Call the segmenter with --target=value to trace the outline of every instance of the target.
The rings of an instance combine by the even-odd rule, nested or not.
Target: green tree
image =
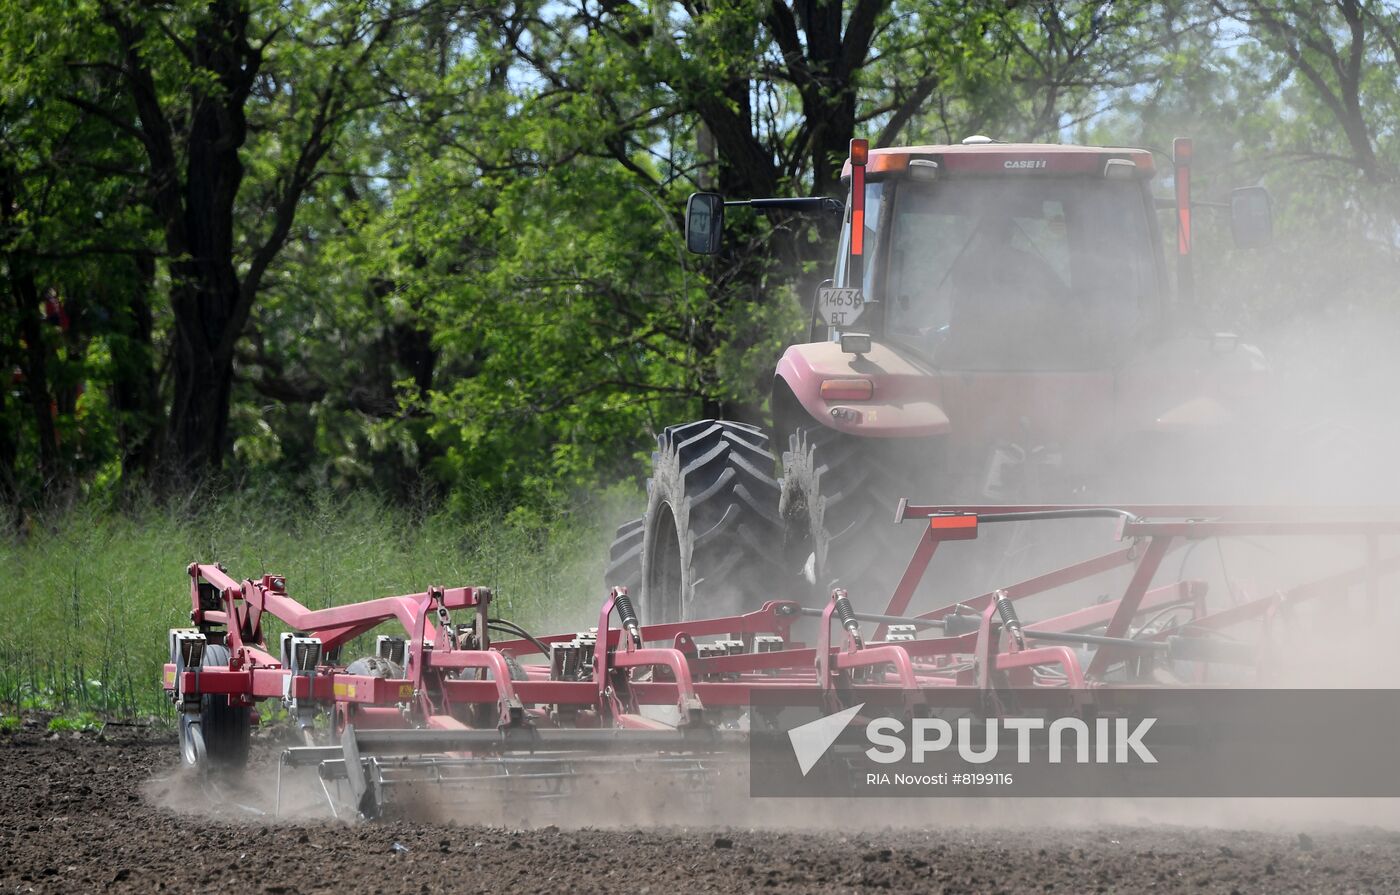
[[[110,128],[62,98],[79,87],[103,102],[119,102],[120,86],[109,71],[67,64],[63,30],[45,26],[44,12],[25,6],[4,19],[0,67],[7,75],[0,86],[0,253],[5,325],[0,330],[0,366],[6,383],[0,402],[0,493],[18,503],[64,494],[77,479],[99,473],[110,460],[121,470],[137,473],[149,463],[159,412],[152,338],[156,254],[149,241],[151,222],[137,190],[139,161],[127,146],[112,141]]]
[[[302,201],[317,185],[324,159],[356,118],[387,99],[377,68],[394,47],[394,36],[422,16],[424,6],[396,2],[268,3],[216,0],[146,6],[83,4],[62,14],[75,43],[66,49],[69,66],[113,70],[123,86],[122,103],[108,103],[79,89],[64,97],[73,106],[110,124],[114,139],[129,141],[143,152],[146,198],[159,227],[167,266],[171,330],[172,389],[166,431],[166,459],[170,467],[193,477],[221,467],[227,448],[235,353],[270,268],[289,239]]]

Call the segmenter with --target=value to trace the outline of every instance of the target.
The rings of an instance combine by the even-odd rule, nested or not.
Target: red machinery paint
[[[1306,600],[1339,599],[1355,588],[1376,601],[1382,577],[1400,571],[1400,553],[1381,554],[1380,538],[1400,536],[1396,515],[1358,509],[1197,506],[935,506],[899,501],[894,522],[922,524],[923,533],[896,590],[881,602],[858,587],[836,588],[820,610],[777,599],[745,614],[669,624],[640,625],[625,588],[613,588],[602,604],[588,664],[564,680],[554,662],[519,663],[543,649],[562,654],[580,639],[573,633],[493,641],[488,630],[491,590],[478,587],[441,588],[312,611],[290,597],[279,575],[237,581],[215,564],[190,565],[192,618],[203,639],[228,646],[228,664],[190,669],[167,663],[162,684],[176,705],[194,712],[205,694],[225,695],[238,707],[275,697],[338,718],[338,728],[325,745],[290,750],[284,762],[319,765],[323,775],[347,774],[360,811],[374,816],[387,797],[376,755],[441,755],[469,770],[544,749],[570,754],[630,752],[634,759],[734,750],[744,742],[739,732],[716,729],[719,714],[763,700],[835,710],[861,702],[916,711],[973,704],[967,697],[999,687],[1107,692],[1161,684],[1125,672],[1124,657],[1158,649],[1174,638],[1191,644],[1201,680],[1216,651],[1238,658],[1239,642],[1212,641],[1212,632],[1261,619]],[[953,542],[975,542],[982,528],[1005,523],[1048,525],[1088,518],[1114,519],[1118,545],[1096,556],[915,616],[905,616],[911,596],[938,552]],[[1360,539],[1366,546],[1364,563],[1284,590],[1210,609],[1202,580],[1162,580],[1163,560],[1185,543],[1219,537]],[[350,674],[330,651],[381,624],[391,625],[407,640],[401,678]],[[1099,588],[1085,585],[1083,607],[1022,623],[1013,607],[1053,590],[1080,585],[1117,568],[1131,571],[1121,593],[1098,600]],[[321,659],[315,667],[291,671],[267,649],[262,624],[269,615],[319,641]],[[1133,635],[1134,620],[1169,605],[1190,606],[1193,615],[1187,627]],[[804,614],[821,617],[814,644],[794,640],[794,625]],[[890,624],[919,626],[930,636],[889,638]],[[701,642],[714,637],[730,638],[723,652]],[[646,713],[656,707],[672,712],[669,723]],[[880,613],[855,611],[853,604],[884,607]],[[465,613],[468,623],[455,625],[452,613]],[[967,620],[960,628],[949,627],[955,615]]]

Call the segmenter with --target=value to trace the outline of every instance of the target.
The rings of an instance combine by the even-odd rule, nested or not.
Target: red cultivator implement
[[[1400,534],[1400,521],[1354,510],[1157,506],[916,506],[900,501],[896,521],[924,525],[923,537],[883,612],[859,611],[860,587],[836,588],[822,609],[774,599],[743,615],[643,626],[625,589],[613,588],[592,631],[536,637],[490,614],[492,592],[482,587],[446,588],[311,611],[290,597],[280,575],[238,582],[217,565],[190,565],[193,628],[172,630],[163,684],[180,712],[182,756],[191,765],[245,762],[251,713],[258,700],[280,698],[309,742],[286,751],[283,765],[315,767],[366,816],[375,816],[408,784],[507,785],[515,796],[557,797],[584,773],[668,772],[685,782],[700,779],[743,749],[751,728],[749,707],[759,701],[834,711],[860,702],[919,714],[997,704],[983,697],[1005,689],[1060,688],[1089,691],[1254,680],[1274,628],[1302,601],[1359,594],[1378,600],[1382,579],[1400,568],[1400,553],[1382,554],[1382,538]],[[911,600],[937,552],[949,541],[975,540],[983,527],[1008,523],[1043,526],[1086,517],[1117,520],[1116,548],[1074,564],[921,614],[908,615]],[[1351,540],[1355,560],[1342,570],[1279,591],[1208,601],[1206,581],[1163,579],[1164,559],[1185,544],[1214,538]],[[1077,608],[1031,621],[1021,618],[1025,602],[1054,590],[1056,605],[1075,595]],[[374,654],[344,664],[339,655],[348,643],[391,621],[398,629],[377,638]],[[292,630],[272,653],[262,627],[268,613]],[[809,644],[793,639],[804,616],[821,619]],[[1120,592],[1103,596],[1103,580],[1117,570],[1126,581]]]

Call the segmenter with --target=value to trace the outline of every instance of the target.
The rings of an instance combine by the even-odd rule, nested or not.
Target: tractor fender
[[[890,438],[924,437],[947,433],[952,428],[941,403],[937,373],[906,358],[887,345],[875,342],[864,356],[844,353],[835,341],[793,345],[782,356],[775,373],[775,405],[786,399],[796,403],[807,416],[830,428],[863,437]],[[870,399],[835,398],[822,397],[822,383],[833,380],[865,380],[871,383]],[[781,408],[775,407],[775,415],[783,415]]]

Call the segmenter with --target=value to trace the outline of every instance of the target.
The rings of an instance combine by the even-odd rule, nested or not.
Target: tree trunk
[[[187,287],[176,289],[172,299],[175,312],[174,347],[174,387],[166,440],[167,464],[177,473],[194,481],[220,470],[226,448],[233,374],[232,356],[223,354],[218,347],[225,331],[221,324],[235,296]]]
[[[17,511],[19,506],[19,489],[16,474],[20,428],[12,418],[7,404],[11,387],[11,377],[14,366],[8,334],[0,334],[0,503]]]
[[[39,314],[40,298],[33,269],[27,259],[11,254],[5,257],[9,293],[6,314],[14,324],[9,338],[23,382],[23,390],[36,430],[39,480],[43,482],[57,471],[57,437],[52,414],[52,401],[48,386],[47,360]],[[0,234],[7,235],[16,230],[15,171],[7,167],[0,170]],[[22,423],[8,440],[7,453],[12,459],[5,469],[13,472],[18,459],[19,437],[23,429]],[[12,369],[7,365],[1,372],[9,380]],[[23,497],[14,486],[15,498]],[[7,380],[3,388],[10,388]]]
[[[124,482],[135,482],[154,465],[161,414],[158,378],[154,363],[153,318],[149,297],[154,284],[155,264],[151,257],[141,256],[133,260],[138,267],[138,287],[131,296],[120,332],[127,342],[113,367],[112,402],[118,416],[118,433]]]
[[[260,55],[247,43],[248,9],[239,2],[212,2],[192,46],[194,67],[218,79],[212,89],[196,84],[193,89],[182,200],[165,206],[167,247],[172,258],[182,259],[172,265],[172,308],[174,319],[174,392],[166,439],[167,465],[194,481],[220,470],[227,447],[234,350],[246,317],[240,281],[234,266],[234,209],[244,170],[238,153],[247,136],[245,105]]]
[[[22,263],[11,258],[10,282],[14,299],[18,340],[23,343],[21,369],[24,381],[24,390],[34,424],[38,448],[39,476],[45,487],[58,471],[58,447],[56,430],[53,417],[54,405],[48,382],[47,355],[39,314],[40,297],[32,272],[26,269]]]

